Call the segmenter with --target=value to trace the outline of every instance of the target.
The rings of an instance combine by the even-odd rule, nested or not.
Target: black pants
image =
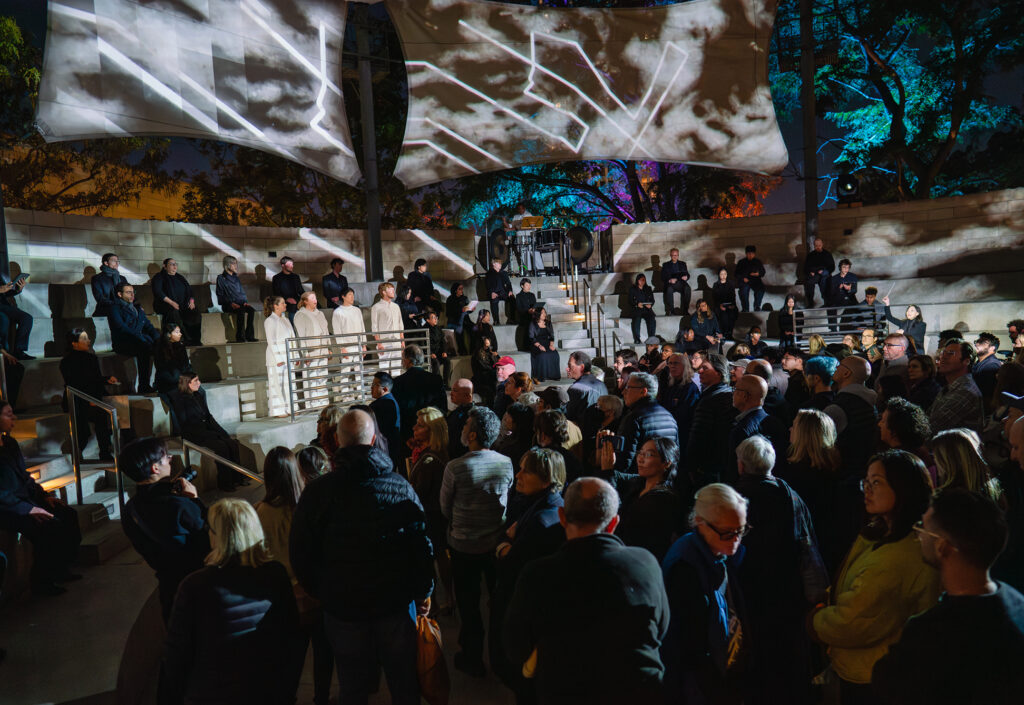
[[[201,344],[201,315],[197,309],[188,309],[183,305],[180,310],[168,309],[161,313],[161,318],[162,326],[166,327],[168,323],[174,323],[181,327],[183,335],[183,340],[186,345],[197,345]]]
[[[496,570],[495,559],[492,551],[479,554],[464,553],[450,548],[456,602],[461,619],[461,627],[459,635],[459,647],[469,661],[482,662],[484,646],[484,625],[480,607],[481,592],[481,579],[486,583],[489,597],[493,593],[496,579]]]
[[[430,359],[431,365],[431,371],[435,374],[441,374],[445,389],[449,388],[449,382],[451,374],[451,362],[447,355],[442,356],[438,355],[437,358],[433,357]]]
[[[671,315],[673,308],[671,305],[674,292],[680,294],[681,308],[684,314],[688,313],[692,294],[691,288],[685,280],[677,279],[674,284],[665,283],[663,296],[666,315]]]
[[[235,463],[239,462],[238,442],[233,439],[222,429],[213,429],[192,423],[182,429],[182,434],[185,439],[209,449],[218,455]],[[230,490],[245,478],[230,467],[217,463],[218,487],[223,490]]]
[[[228,306],[224,307],[224,312],[234,316],[235,320],[236,333],[235,342],[255,341],[254,326],[254,317],[255,311],[253,307],[247,303],[241,303],[238,309],[233,309]]]
[[[732,339],[734,326],[738,315],[735,305],[727,305],[723,311],[720,307],[717,314],[720,330],[724,338],[728,340]]]
[[[112,454],[112,447],[111,438],[112,434],[110,418],[105,411],[91,405],[83,400],[76,398],[75,403],[77,433],[79,437],[80,451],[84,448],[92,434],[90,424],[95,427],[95,433],[101,456]]]
[[[121,341],[113,346],[114,352],[121,355],[136,357],[138,377],[136,388],[137,393],[146,393],[151,392],[153,388],[150,382],[152,375],[152,358],[154,342],[137,339],[133,339],[129,341]]]
[[[494,298],[490,299],[490,308],[493,320],[492,325],[496,326],[499,325],[499,311],[500,305],[504,300],[505,306],[506,318],[507,324],[515,324],[517,319],[515,304],[515,299],[511,297],[503,300],[499,295],[499,298]]]
[[[656,318],[652,309],[648,308],[639,308],[634,310],[631,326],[634,341],[637,345],[641,342],[640,337],[640,333],[641,321],[646,322],[647,333],[648,337],[656,335]]]
[[[830,276],[827,272],[822,274],[812,274],[807,276],[804,281],[805,304],[807,308],[813,308],[815,304],[814,301],[814,291],[815,285],[817,285],[823,302],[826,300]]]
[[[17,353],[25,353],[29,345],[29,339],[33,324],[32,316],[16,307],[5,303],[0,303],[0,339],[3,343],[3,347],[8,348],[11,334],[10,329],[13,325],[16,330],[14,337],[13,345],[10,349]]]
[[[30,579],[33,588],[51,584],[68,572],[68,566],[76,560],[81,537],[77,515],[73,509],[65,505],[59,505],[51,509],[47,508],[53,515],[52,519],[40,523],[30,516],[22,516],[0,512],[0,528],[16,531],[26,536],[33,545],[33,555]]]

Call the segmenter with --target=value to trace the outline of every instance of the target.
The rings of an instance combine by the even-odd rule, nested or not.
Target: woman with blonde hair
[[[283,297],[270,295],[264,302],[264,313],[265,319],[264,328],[267,344],[265,359],[268,373],[268,396],[269,416],[281,418],[287,415],[288,407],[288,370],[284,368],[287,362],[286,353],[286,340],[296,337],[294,328],[286,315],[287,305]]]
[[[326,386],[329,351],[327,344],[329,334],[328,323],[324,313],[318,309],[316,292],[308,291],[302,294],[299,300],[298,309],[293,320],[293,326],[298,338],[319,338],[319,340],[306,342],[302,347],[303,387],[311,389],[302,393],[306,408],[312,408],[323,404],[328,394]]]
[[[303,649],[292,583],[284,566],[275,560],[267,548],[257,512],[247,501],[223,498],[211,506],[208,515],[212,548],[204,567],[181,581],[168,625],[161,683],[161,703],[293,703],[302,664]]]
[[[808,349],[808,355],[812,356],[824,353],[826,350],[826,343],[823,337],[819,334],[813,334],[807,337]]]
[[[447,421],[443,412],[435,407],[427,407],[417,411],[417,420],[413,427],[413,435],[407,444],[411,451],[409,461],[409,480],[421,502],[426,518],[428,535],[434,545],[436,569],[445,590],[445,600],[443,604],[435,600],[437,612],[450,613],[453,595],[451,565],[447,552],[447,523],[441,511],[440,494],[444,471],[448,461],[448,446],[449,442]]]
[[[981,442],[977,433],[972,430],[964,428],[953,428],[941,432],[932,437],[931,448],[938,476],[937,492],[960,487],[971,492],[986,494],[997,503],[1001,501],[1002,493],[998,480],[993,478],[988,465],[981,454]]]
[[[310,445],[323,449],[329,459],[333,459],[334,454],[338,450],[337,427],[346,410],[341,405],[331,404],[322,409],[317,420],[317,435]]]

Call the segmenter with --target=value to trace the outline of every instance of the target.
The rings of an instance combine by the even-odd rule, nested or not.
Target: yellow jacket
[[[813,627],[819,639],[828,645],[833,667],[839,677],[853,683],[865,684],[870,682],[873,666],[899,638],[906,621],[912,616],[928,609],[937,603],[940,592],[939,574],[933,568],[924,563],[915,533],[911,532],[898,542],[883,544],[872,550],[876,543],[859,535],[843,565],[829,606],[818,611],[813,617]]]

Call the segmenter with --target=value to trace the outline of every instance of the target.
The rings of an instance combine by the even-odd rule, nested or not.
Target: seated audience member
[[[507,322],[513,325],[516,321],[515,308],[516,301],[509,275],[501,259],[493,259],[485,277],[485,285],[494,325],[500,325],[499,309],[501,302],[505,302]]]
[[[747,512],[748,501],[727,484],[713,483],[703,487],[696,493],[694,507],[689,517],[690,531],[672,545],[662,564],[671,617],[669,629],[662,642],[661,655],[665,663],[664,702],[668,705],[688,705],[692,703],[725,703],[742,702],[745,689],[739,666],[749,648],[745,640],[746,617],[739,579],[738,563],[743,557],[742,539],[748,533]]]
[[[735,277],[739,285],[738,293],[743,312],[749,311],[749,294],[752,289],[754,293],[754,311],[760,311],[766,287],[764,283],[765,269],[764,265],[756,256],[756,245],[747,245],[745,249],[745,257],[737,262],[734,272]]]
[[[934,359],[927,355],[917,355],[909,360],[906,368],[907,386],[907,400],[919,406],[927,412],[930,410],[942,387],[936,378],[937,368]]]
[[[134,303],[135,294],[133,285],[128,284],[120,284],[117,290],[118,302],[109,309],[108,317],[113,351],[119,354],[136,358],[138,377],[136,391],[141,394],[148,394],[154,391],[150,381],[152,369],[153,348],[159,337],[158,333],[148,320],[145,313],[140,306]]]
[[[213,547],[204,567],[186,578],[181,583],[168,626],[160,683],[162,703],[218,702],[290,702],[294,697],[302,664],[302,641],[295,598],[287,570],[268,550],[255,508],[245,500],[221,499],[210,508],[209,516]]]
[[[387,441],[389,449],[389,454],[397,467],[401,467],[401,460],[404,456],[400,448],[402,436],[401,432],[400,409],[397,401],[392,392],[395,382],[389,373],[382,371],[375,373],[371,385],[371,396],[373,400],[369,406],[372,411],[380,431]]]
[[[487,309],[479,311],[476,323],[472,326],[472,339],[473,343],[470,347],[472,351],[481,346],[484,339],[489,339],[492,349],[497,349],[497,341],[491,314]]]
[[[395,378],[391,392],[398,405],[401,434],[402,439],[410,438],[417,411],[428,406],[439,408],[448,408],[442,378],[422,368],[425,361],[423,351],[418,345],[411,344],[405,346],[402,352],[402,365],[404,372]]]
[[[468,354],[469,346],[466,339],[470,332],[470,322],[471,310],[468,297],[464,294],[465,288],[463,282],[457,282],[452,285],[450,294],[445,303],[447,327],[453,330],[456,343],[456,348],[459,355]]]
[[[206,448],[234,463],[239,463],[239,449],[238,444],[217,421],[211,413],[198,375],[192,372],[180,375],[177,391],[170,395],[173,410],[183,438]],[[249,484],[249,479],[226,465],[217,463],[217,480],[218,488],[223,491],[233,491],[235,487]]]
[[[529,324],[528,339],[530,344],[531,362],[531,377],[538,381],[552,380],[556,381],[560,379],[560,357],[556,344],[556,335],[548,313],[542,306],[536,310],[533,321]]]
[[[750,640],[747,680],[751,687],[745,703],[772,705],[783,702],[808,704],[814,702],[810,686],[813,675],[812,652],[804,622],[805,615],[815,605],[825,600],[829,583],[823,560],[819,552],[809,509],[798,494],[783,480],[773,476],[776,454],[769,440],[761,435],[752,435],[735,448],[739,478],[735,485],[737,491],[749,501],[747,521],[758,529],[745,540],[745,555],[738,571],[747,615],[745,634]]]
[[[272,277],[272,294],[285,300],[289,320],[292,321],[298,309],[299,300],[304,290],[300,276],[294,272],[294,260],[286,256],[280,259],[281,271]]]
[[[496,549],[497,563],[495,593],[491,603],[491,630],[489,642],[489,655],[493,671],[516,693],[518,702],[533,701],[533,683],[523,678],[521,664],[511,664],[505,654],[501,628],[520,575],[526,566],[536,560],[554,554],[566,541],[565,531],[559,520],[559,509],[564,506],[561,493],[565,485],[565,470],[561,455],[549,449],[532,448],[523,455],[515,476],[515,488],[518,499],[518,512],[510,512],[506,521],[503,539]]]
[[[749,351],[748,356],[754,358],[760,358],[768,347],[767,342],[761,339],[762,333],[760,326],[755,326],[750,329],[748,336],[748,343]]]
[[[808,252],[804,262],[803,273],[803,285],[805,297],[805,304],[807,308],[814,308],[814,289],[816,284],[823,301],[827,301],[830,289],[829,284],[830,275],[835,269],[835,262],[831,253],[825,249],[822,238],[816,237],[813,243],[813,248]]]
[[[91,278],[90,285],[96,306],[92,314],[93,317],[106,317],[117,300],[116,289],[120,284],[127,284],[127,280],[119,272],[119,259],[116,254],[108,252],[102,255],[102,260],[100,271]]]
[[[420,311],[430,308],[434,308],[435,303],[434,283],[427,269],[427,260],[420,258],[415,261],[413,270],[407,278],[407,283],[412,292],[412,301]]]
[[[972,371],[972,375],[981,393],[985,408],[986,414],[990,414],[992,410],[991,405],[993,395],[996,385],[996,374],[1003,363],[995,356],[999,346],[999,339],[990,333],[982,332],[974,344],[977,355],[977,361]]]
[[[603,382],[599,381],[592,371],[592,359],[586,352],[576,351],[569,355],[566,370],[567,376],[575,382],[567,389],[568,399],[565,411],[567,418],[578,425],[582,426],[584,422],[584,415],[587,409],[595,405],[600,397],[606,393],[607,389]]]
[[[71,572],[70,566],[77,558],[81,536],[77,513],[63,501],[47,493],[26,470],[26,461],[18,443],[11,435],[17,420],[10,402],[0,400],[0,529],[20,533],[28,539],[33,545],[30,583],[33,594],[39,596],[55,596],[67,591],[60,583],[71,582],[82,577]]]
[[[646,325],[648,337],[655,336],[657,327],[655,315],[653,311],[654,298],[653,291],[647,283],[646,277],[643,273],[636,275],[635,284],[629,288],[629,299],[632,331],[634,344],[640,344],[640,327],[642,320]]]
[[[498,452],[516,462],[533,446],[535,412],[531,407],[517,402],[509,405],[502,417],[499,438],[494,444],[493,449]]]
[[[531,279],[523,277],[520,281],[521,290],[516,296],[516,304],[517,318],[520,322],[531,320],[537,305],[537,298],[535,294],[531,292],[532,284]]]
[[[551,449],[562,455],[566,471],[567,482],[571,482],[585,474],[579,458],[570,450],[575,445],[571,443],[567,420],[562,412],[556,409],[546,408],[536,410],[534,418],[534,439],[537,446]]]
[[[710,354],[698,371],[701,382],[702,392],[694,411],[685,457],[687,477],[677,479],[677,488],[681,496],[688,497],[696,489],[718,480],[729,464],[729,435],[737,412],[732,403],[732,391],[728,381],[727,363],[722,355]]]
[[[459,638],[460,651],[455,655],[454,664],[456,668],[474,677],[482,677],[487,674],[483,661],[484,643],[484,622],[480,611],[481,581],[486,582],[489,595],[493,594],[495,579],[494,551],[501,539],[510,486],[513,480],[513,468],[511,459],[490,449],[498,438],[500,422],[492,410],[477,406],[470,413],[462,432],[462,442],[470,451],[461,457],[450,461],[444,471],[440,499],[442,514],[449,520],[447,540],[451,556],[456,601],[461,619]]]
[[[780,331],[779,346],[783,348],[795,346],[796,342],[796,332],[798,328],[802,330],[804,323],[804,318],[803,313],[797,311],[795,299],[794,295],[788,295],[785,300],[783,307],[779,312],[778,323]]]
[[[136,492],[126,505],[122,515],[122,528],[135,549],[156,573],[160,601],[165,622],[169,618],[176,593],[183,578],[203,567],[205,558],[210,551],[210,541],[205,507],[192,483],[181,477],[171,480],[171,460],[164,442],[155,438],[141,438],[130,443],[123,449],[118,461],[118,469],[136,483]]]
[[[728,270],[724,267],[720,267],[717,273],[718,278],[712,287],[712,297],[714,301],[715,313],[719,323],[720,331],[725,339],[732,339],[734,325],[738,314],[736,302],[736,286],[729,278]]]
[[[984,425],[984,408],[981,393],[970,373],[976,359],[976,352],[971,344],[959,339],[948,342],[939,352],[937,370],[945,378],[946,386],[936,397],[929,412],[929,418],[933,433],[953,428],[962,427],[980,432]]]
[[[193,372],[187,349],[183,341],[183,336],[181,328],[177,323],[167,322],[160,337],[154,348],[153,357],[155,370],[154,385],[161,398],[168,407],[173,412],[169,395],[178,389],[179,380],[182,375]],[[179,423],[174,418],[174,424]]]
[[[403,326],[403,330],[412,330],[421,328],[422,314],[419,307],[413,300],[412,290],[406,283],[397,288],[397,297],[395,302],[398,306],[401,312],[401,317]]]
[[[834,420],[838,436],[837,446],[843,458],[843,475],[860,477],[873,450],[877,445],[877,428],[876,393],[864,386],[870,374],[870,365],[865,358],[850,356],[840,362],[833,373],[833,387],[836,391],[834,399],[823,411]]]
[[[940,432],[933,437],[930,444],[938,477],[936,487],[938,491],[961,489],[989,496],[993,501],[1000,502],[1002,498],[1002,493],[998,480],[994,479],[988,465],[982,456],[980,440],[977,433],[964,428],[958,428]]]
[[[448,459],[459,457],[468,451],[461,441],[461,433],[469,413],[474,407],[474,389],[471,380],[464,378],[459,378],[454,384],[449,394],[449,399],[454,408],[448,412],[446,419],[448,430]]]
[[[647,373],[638,372],[631,375],[623,393],[626,411],[616,434],[623,437],[623,450],[617,456],[615,469],[621,472],[635,472],[636,453],[648,439],[660,437],[669,439],[678,444],[678,429],[675,418],[657,402],[658,386],[657,378]]]
[[[858,277],[851,270],[852,263],[848,259],[844,259],[839,262],[839,273],[830,277],[829,290],[825,303],[830,307],[852,307],[857,306],[857,295]],[[835,324],[836,317],[829,315],[830,323]],[[834,314],[835,310],[831,309],[830,314]]]
[[[497,391],[497,372],[499,356],[491,346],[491,342],[489,338],[482,341],[482,345],[478,347],[471,358],[472,382],[476,393],[480,396],[481,402],[484,406],[494,408]]]
[[[677,315],[684,316],[688,314],[691,297],[691,288],[688,283],[689,275],[685,261],[679,261],[679,250],[674,248],[670,250],[670,261],[663,264],[661,270],[661,278],[663,289],[664,306],[666,315]],[[674,293],[678,293],[680,297],[680,307],[675,309],[672,305]]]
[[[890,645],[887,653],[874,666],[871,678],[874,695],[885,705],[985,703],[989,705],[1008,705],[1019,702],[1024,684],[1024,671],[1019,667],[1024,657],[1024,597],[1010,585],[993,580],[989,571],[1007,542],[1007,525],[998,506],[990,498],[961,489],[938,492],[919,524],[915,525],[923,560],[939,572],[943,594],[937,605],[909,620],[903,628],[899,641]]]
[[[335,256],[330,263],[331,271],[326,274],[322,277],[322,289],[328,308],[335,309],[341,306],[343,293],[349,288],[347,277],[340,273],[345,262],[340,258]]]
[[[661,362],[661,357],[660,348],[663,342],[661,336],[651,336],[644,340],[645,350],[644,354],[639,359],[639,367],[641,371],[650,372]]]
[[[626,546],[614,533],[618,520],[618,496],[609,484],[597,478],[582,478],[566,488],[564,506],[557,511],[568,541],[554,554],[534,561],[522,570],[504,620],[503,639],[507,657],[514,667],[524,667],[535,675],[534,686],[539,702],[573,702],[601,704],[660,701],[664,668],[658,650],[669,624],[669,605],[657,561],[647,550]],[[611,640],[599,637],[615,634]]]
[[[626,545],[644,548],[651,552],[660,563],[669,547],[682,532],[683,507],[678,496],[673,488],[679,455],[678,445],[672,439],[655,437],[648,439],[637,453],[636,474],[615,471],[616,456],[612,442],[601,442],[605,435],[599,436],[601,477],[612,484],[620,496],[620,521],[615,533]]]
[[[431,310],[426,313],[426,325],[428,332],[429,357],[431,366],[431,372],[442,375],[441,376],[447,390],[451,374],[451,363],[447,351],[447,344],[445,340],[444,333],[438,322],[438,315],[435,311]]]
[[[894,397],[888,400],[879,418],[878,424],[882,446],[888,448],[905,450],[919,457],[928,469],[934,485],[936,480],[933,459],[926,447],[932,436],[927,414],[921,407],[900,397]]]
[[[882,299],[885,306],[885,319],[898,327],[897,333],[905,336],[913,347],[908,347],[912,354],[926,354],[924,339],[927,326],[923,319],[923,315],[919,307],[912,304],[907,307],[904,319],[897,319],[891,314],[890,301],[888,295]]]
[[[178,271],[178,263],[172,258],[168,258],[163,261],[163,268],[153,277],[151,282],[154,304],[154,311],[161,316],[163,326],[173,322],[182,327],[185,344],[191,346],[201,346],[201,311],[197,308],[190,284]]]
[[[100,400],[107,394],[106,386],[119,384],[115,376],[108,376],[101,373],[98,358],[91,346],[91,341],[87,332],[80,328],[74,328],[66,335],[70,351],[61,359],[60,370],[64,384],[95,398]],[[111,419],[107,412],[75,396],[75,416],[80,450],[84,450],[91,435],[90,423],[94,426],[99,450],[99,459],[105,461],[113,460]],[[71,403],[71,399],[63,399],[64,409]]]
[[[410,451],[408,478],[422,505],[426,518],[428,535],[434,548],[436,575],[444,587],[445,603],[441,605],[435,601],[432,606],[434,612],[451,614],[453,593],[451,564],[447,552],[446,530],[447,525],[440,508],[440,494],[445,468],[450,459],[449,452],[451,445],[450,426],[441,410],[433,407],[418,410],[416,423],[413,427],[413,435],[408,444]]]
[[[314,481],[303,493],[294,514],[290,542],[291,564],[302,588],[323,604],[325,628],[336,660],[341,702],[365,702],[381,668],[384,672],[393,703],[418,703],[419,689],[416,667],[416,631],[411,609],[426,613],[433,584],[433,552],[422,507],[410,483],[394,471],[388,455],[374,445],[375,425],[369,413],[354,409],[343,416],[338,428],[340,448],[335,456],[335,470]],[[367,531],[368,526],[389,527],[386,531]]]
[[[690,321],[693,331],[693,340],[697,349],[706,350],[719,345],[723,338],[723,333],[720,327],[719,319],[712,311],[706,299],[699,299],[696,304],[696,310]]]
[[[11,340],[11,326],[14,326],[12,353],[17,360],[29,360],[35,358],[27,353],[34,318],[28,313],[20,309],[16,302],[16,298],[23,290],[28,280],[27,275],[12,282],[6,275],[0,274],[0,346],[7,347]]]
[[[833,388],[833,375],[838,367],[839,363],[833,356],[818,355],[806,360],[803,367],[803,377],[810,394],[809,399],[803,407],[823,410],[834,402],[835,395]]]
[[[840,701],[844,703],[871,702],[871,675],[873,666],[899,637],[907,618],[934,606],[939,594],[939,582],[936,570],[924,563],[913,527],[927,508],[931,489],[926,469],[917,457],[900,450],[888,450],[871,458],[863,485],[868,520],[843,563],[830,597],[830,604],[815,611],[812,620],[812,628],[817,638],[828,646],[833,668],[839,679]]]
[[[812,357],[818,355],[827,354],[825,339],[820,334],[813,334],[807,337],[808,347],[808,356]]]
[[[218,303],[225,314],[235,316],[236,337],[234,342],[255,342],[254,323],[255,310],[247,301],[247,295],[238,275],[238,263],[236,258],[231,256],[225,256],[223,260],[224,271],[216,278],[216,294]]]

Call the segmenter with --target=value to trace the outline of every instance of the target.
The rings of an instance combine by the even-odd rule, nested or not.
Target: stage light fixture
[[[857,202],[861,200],[859,179],[851,174],[843,174],[838,177],[836,185],[838,199],[839,203],[850,203]]]

